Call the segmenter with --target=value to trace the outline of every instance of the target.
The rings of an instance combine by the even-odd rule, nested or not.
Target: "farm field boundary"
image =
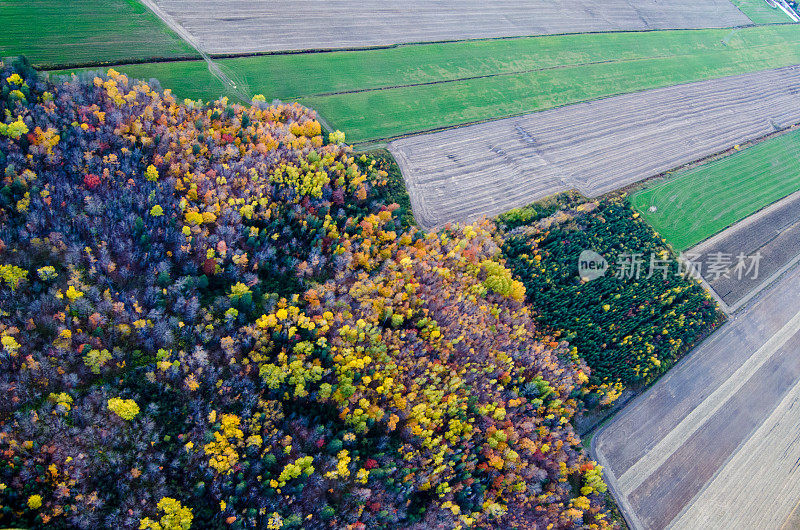
[[[726,313],[733,313],[800,261],[800,191],[795,193],[759,211],[709,239],[687,250],[686,255],[695,259],[698,266],[707,265],[710,257],[718,255],[727,261],[711,273],[707,267],[699,271],[706,285],[718,298]],[[757,254],[759,258],[757,270],[749,271],[736,269],[739,262],[738,256],[752,257]],[[752,260],[748,259],[745,263],[749,266]]]
[[[586,196],[595,197],[725,150],[736,144],[762,137],[800,122],[800,99],[794,93],[800,89],[800,68],[790,67],[774,70],[639,92],[507,119],[397,140],[388,145],[402,169],[418,224],[430,228],[453,222],[466,222],[485,216],[490,217],[559,192],[576,189]]]
[[[786,25],[731,30],[715,30],[569,36],[552,42],[555,37],[527,39],[538,46],[550,47],[553,53],[536,50],[526,57],[524,51],[512,54],[504,65],[487,69],[497,55],[481,55],[482,67],[430,75],[419,75],[416,62],[395,65],[398,72],[413,72],[402,77],[395,75],[384,76],[368,90],[370,80],[357,87],[348,83],[308,85],[303,93],[292,87],[283,94],[276,90],[277,97],[296,99],[320,112],[335,127],[346,132],[353,142],[388,139],[518,115],[621,94],[786,66],[800,63],[800,48],[794,26]],[[480,48],[469,49],[473,43],[458,43],[459,52],[476,53]],[[597,50],[583,56],[571,54],[570,50],[588,50]],[[250,76],[250,86],[264,86],[256,79]],[[423,64],[436,72],[441,63]],[[282,79],[297,78],[290,71]],[[458,60],[441,62],[461,65]],[[345,66],[339,72],[353,71]],[[490,76],[496,72],[508,75]]]
[[[460,44],[466,45],[485,42],[500,41],[514,41],[526,39],[553,39],[558,37],[573,38],[580,36],[605,35],[632,35],[654,33],[676,34],[680,33],[722,31],[729,35],[742,31],[777,29],[781,26],[790,26],[792,22],[781,22],[777,23],[748,25],[724,28],[693,28],[598,31],[575,33],[563,33],[467,39],[410,42],[382,45],[344,48],[327,48],[300,50],[287,50],[217,53],[209,53],[208,56],[215,59],[230,59],[278,56],[306,56],[360,52],[371,52],[409,47]],[[51,71],[55,70],[103,67],[112,66],[123,66],[131,64],[180,62],[200,60],[195,56],[155,56],[148,58],[133,58],[112,63],[100,60],[92,60],[85,62],[70,61],[63,64],[53,64],[49,63],[37,66],[42,70]],[[144,4],[146,0],[136,0]]]
[[[224,85],[226,91],[241,100],[247,100],[249,96],[246,90],[246,86],[238,85],[226,71],[216,62],[210,57],[203,45],[199,42],[169,15],[162,10],[160,8],[155,0],[139,0],[171,29],[177,33],[180,37],[197,51],[205,62],[209,73]]]

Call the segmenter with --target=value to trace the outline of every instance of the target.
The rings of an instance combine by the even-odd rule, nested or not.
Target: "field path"
[[[755,528],[778,530],[791,515],[800,497],[800,361],[800,268],[796,266],[691,353],[644,394],[635,399],[593,438],[592,451],[604,469],[605,478],[631,526],[636,529],[689,528]]]
[[[139,0],[186,42],[196,50],[207,63],[209,72],[220,80],[231,94],[243,101],[250,101],[250,96],[242,85],[242,83],[237,84],[226,72],[224,72],[220,65],[212,59],[198,40],[168,13],[161,9],[156,0]]]
[[[782,68],[632,93],[562,107],[526,115],[395,140],[388,145],[403,173],[417,222],[425,228],[433,228],[449,222],[468,222],[483,217],[490,217],[559,192],[575,189],[588,196],[595,197],[728,149],[736,144],[762,137],[800,122],[800,66]]]

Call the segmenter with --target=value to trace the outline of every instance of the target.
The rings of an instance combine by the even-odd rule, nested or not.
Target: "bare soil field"
[[[796,353],[800,347],[800,267],[795,267],[727,323],[647,391],[633,401],[592,439],[593,453],[604,468],[604,474],[629,523],[636,529],[687,528],[753,528],[778,529],[790,517],[800,496],[800,470],[796,464],[800,456],[800,413],[800,367]]]
[[[247,0],[154,0],[156,4],[195,37],[207,53],[239,53],[290,50],[332,49],[381,46],[402,43],[604,31],[721,27],[749,25],[752,21],[727,0],[582,0],[575,2],[556,2],[541,0],[436,0],[410,0],[401,4],[384,0],[366,3],[349,0],[333,0],[324,2],[317,0],[255,2]]]
[[[800,191],[745,219],[710,239],[686,251],[685,255],[696,257],[699,264],[706,266],[701,271],[704,279],[726,306],[726,312],[735,311],[758,292],[769,284],[771,280],[800,259]],[[739,254],[749,257],[761,254],[757,275],[755,270],[749,274],[735,269],[738,262],[737,258]],[[715,255],[720,255],[732,258],[729,266],[721,268],[712,274],[707,267],[710,258]],[[748,258],[747,265],[752,262]]]
[[[388,146],[402,169],[418,223],[427,228],[492,216],[559,192],[574,189],[589,197],[595,197],[725,150],[736,144],[760,137],[800,122],[800,66],[783,68],[621,95],[521,116],[395,140]]]

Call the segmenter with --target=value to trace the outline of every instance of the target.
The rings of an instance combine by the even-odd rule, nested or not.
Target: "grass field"
[[[180,98],[202,99],[208,101],[214,100],[226,94],[226,88],[220,80],[211,74],[205,61],[181,61],[179,62],[169,62],[134,64],[114,66],[114,68],[132,78],[146,80],[157,79],[162,87],[171,89]],[[106,72],[106,68],[83,68],[52,71],[50,75],[60,76],[74,73],[80,76],[91,75],[96,72]]]
[[[269,99],[297,100],[318,110],[331,126],[345,131],[350,142],[365,142],[461,124],[521,114],[607,96],[800,63],[800,40],[793,24],[723,30],[664,31],[637,33],[588,34],[402,46],[386,49],[315,54],[274,55],[218,60],[230,76],[253,94],[262,93]],[[180,63],[125,66],[121,70],[135,77],[156,77],[182,97],[214,99],[223,88],[200,63]]]
[[[731,0],[731,2],[756,24],[761,24],[784,23],[791,22],[791,20],[780,8],[772,8],[763,0]]]
[[[197,53],[169,29],[151,12],[136,0],[0,0],[0,17],[2,29],[0,33],[0,57],[24,55],[37,67],[119,62],[157,58],[194,57]]]
[[[683,172],[663,183],[645,189],[631,196],[631,203],[653,227],[679,251],[689,248],[763,208],[800,189],[800,130],[796,130],[760,143],[729,156]],[[658,209],[654,212],[649,211],[652,206]]]

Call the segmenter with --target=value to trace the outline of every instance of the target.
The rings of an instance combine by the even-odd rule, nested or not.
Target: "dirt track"
[[[389,145],[403,172],[417,222],[428,229],[450,222],[471,221],[484,216],[490,217],[561,191],[576,189],[588,196],[597,196],[724,150],[735,144],[760,137],[800,121],[800,66],[784,68],[633,93],[501,120],[396,140]]]
[[[778,529],[788,519],[800,497],[800,435],[800,364],[796,358],[800,343],[800,267],[796,267],[694,351],[647,392],[632,402],[593,438],[593,450],[604,469],[607,481],[633,528],[660,529],[674,524],[676,528],[749,528]]]
[[[198,40],[208,53],[240,53],[264,51],[326,49],[377,46],[401,43],[599,31],[726,27],[751,24],[750,20],[726,0],[581,0],[574,2],[557,2],[542,0],[409,0],[401,4],[384,0],[369,2],[346,0],[275,0],[256,2],[248,0],[153,0]]]

